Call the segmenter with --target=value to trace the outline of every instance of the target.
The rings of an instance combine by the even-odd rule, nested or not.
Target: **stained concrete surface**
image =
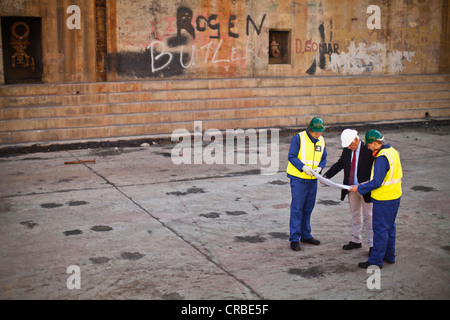
[[[351,237],[351,220],[347,200],[340,202],[340,190],[319,185],[316,206],[312,216],[312,235],[322,241],[320,246],[303,245],[300,252],[290,251],[288,239],[290,188],[285,172],[291,135],[281,135],[279,143],[279,171],[273,175],[260,175],[261,164],[173,165],[170,155],[174,144],[152,144],[147,147],[103,148],[34,153],[0,157],[0,298],[10,300],[23,299],[77,299],[233,300],[360,299],[402,299],[421,300],[450,298],[450,219],[447,202],[450,197],[449,148],[450,125],[381,129],[388,142],[400,151],[404,174],[402,199],[397,219],[397,261],[394,265],[386,264],[381,270],[381,289],[368,290],[367,281],[371,274],[357,267],[358,262],[367,261],[368,249],[364,238],[363,248],[350,251],[341,250]],[[327,144],[329,168],[341,154],[339,131],[329,131],[324,134]],[[80,271],[80,289],[68,289],[67,282],[72,273],[67,267],[76,265]],[[68,165],[63,162],[96,158],[96,163]],[[342,183],[342,171],[332,180]]]

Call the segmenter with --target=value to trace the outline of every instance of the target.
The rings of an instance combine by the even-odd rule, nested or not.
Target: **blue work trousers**
[[[368,262],[381,267],[383,263],[383,259],[391,263],[395,262],[395,254],[396,226],[395,221],[398,211],[400,202],[400,198],[394,200],[380,201],[372,199],[373,207],[373,231],[374,235],[373,240],[373,248]]]
[[[297,242],[301,239],[308,239],[312,238],[311,231],[310,220],[311,214],[314,209],[317,191],[317,180],[315,179],[310,180],[302,179],[301,180],[295,179],[290,179],[291,193],[292,197],[290,211],[290,242]]]

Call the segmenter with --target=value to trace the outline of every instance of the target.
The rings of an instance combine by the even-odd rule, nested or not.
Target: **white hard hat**
[[[354,140],[357,136],[358,138],[358,133],[356,130],[350,129],[346,129],[342,132],[341,137],[342,147],[345,148],[349,146]]]

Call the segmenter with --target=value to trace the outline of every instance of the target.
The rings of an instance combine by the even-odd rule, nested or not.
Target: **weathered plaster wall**
[[[406,74],[426,74],[449,71],[449,59],[447,53],[449,45],[449,7],[446,0],[192,0],[106,0],[107,81],[170,78],[194,79],[199,78],[277,76],[338,75]],[[2,0],[0,4],[0,16],[33,16],[42,18],[43,82],[85,82],[99,80],[96,76],[96,41],[95,0]],[[288,32],[286,57],[287,64],[269,64],[270,32]],[[67,24],[75,18],[80,25],[78,29],[69,29]],[[74,5],[81,9],[77,18],[68,8]],[[3,78],[3,64],[0,62],[0,83]]]
[[[442,62],[440,50],[442,30],[442,16],[443,0],[349,0],[343,1],[321,0],[273,1],[269,0],[253,1],[226,0],[214,1],[174,1],[117,0],[117,53],[112,53],[119,77],[126,78],[181,77],[187,78],[208,77],[229,77],[301,75],[393,74],[437,73]],[[271,29],[290,31],[290,64],[268,65],[269,33]]]

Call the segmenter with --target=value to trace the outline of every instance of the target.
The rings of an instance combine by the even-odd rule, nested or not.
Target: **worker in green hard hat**
[[[371,198],[373,205],[373,220],[372,218],[374,236],[373,239],[373,247],[368,261],[359,263],[358,267],[367,268],[371,265],[376,265],[381,268],[384,261],[390,263],[395,263],[395,250],[396,228],[395,221],[399,207],[402,191],[401,184],[403,176],[399,152],[384,141],[384,137],[378,130],[370,130],[366,132],[365,141],[375,158],[372,168],[371,177],[368,183],[352,186],[350,191],[364,194],[371,191]]]
[[[310,121],[309,125],[309,129],[314,132],[321,133],[325,130],[325,128],[324,121],[319,117],[315,117]]]
[[[368,144],[376,141],[381,142],[385,139],[384,138],[380,132],[377,130],[373,129],[368,131],[367,131],[365,135],[365,142]]]
[[[315,205],[317,190],[317,180],[313,172],[319,174],[325,166],[327,155],[325,141],[322,135],[325,129],[324,121],[319,117],[314,117],[310,122],[306,130],[300,132],[292,138],[288,155],[289,162],[286,170],[288,178],[290,178],[291,192],[292,199],[290,210],[290,245],[292,250],[296,251],[300,251],[300,242],[319,245],[320,241],[314,238],[311,234],[310,217]]]

